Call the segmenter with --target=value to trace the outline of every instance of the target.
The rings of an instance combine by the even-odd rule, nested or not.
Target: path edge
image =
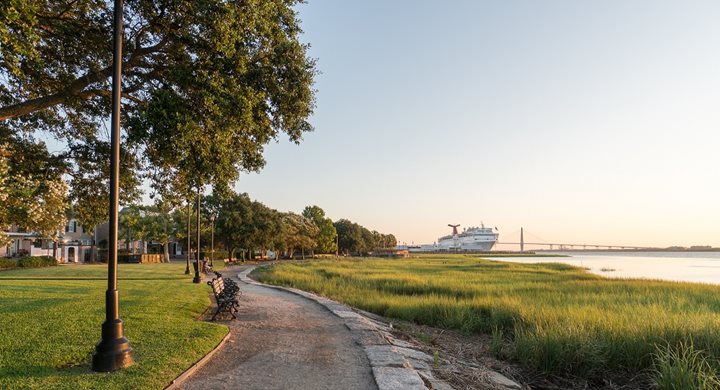
[[[379,390],[428,390],[432,389],[443,390],[454,390],[454,388],[444,381],[436,379],[428,372],[421,373],[415,369],[405,356],[399,353],[395,346],[385,339],[380,345],[372,345],[376,342],[364,343],[358,343],[363,350],[370,362],[372,375]],[[358,323],[354,317],[360,315],[351,307],[319,295],[295,288],[271,285],[256,281],[248,276],[257,266],[250,266],[235,275],[241,282],[274,289],[291,293],[317,303],[344,322],[346,327],[352,332],[370,330],[378,333],[382,325],[371,319]],[[351,312],[355,315],[348,316],[340,312]],[[416,364],[422,364],[422,362],[415,361]],[[370,326],[369,330],[366,326]]]
[[[199,369],[203,367],[214,355],[217,352],[223,347],[230,337],[232,333],[228,327],[227,333],[221,341],[210,351],[202,357],[186,370],[174,379],[172,381],[169,385],[164,388],[164,390],[176,390],[193,374]]]

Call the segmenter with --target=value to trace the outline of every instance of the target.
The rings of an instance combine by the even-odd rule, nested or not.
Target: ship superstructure
[[[439,250],[479,251],[489,251],[498,240],[499,234],[481,224],[481,227],[471,227],[464,229],[460,234],[457,228],[461,225],[447,225],[453,228],[453,233],[439,238],[437,244]]]
[[[405,249],[411,252],[427,252],[450,251],[476,251],[481,252],[490,251],[498,240],[499,234],[491,228],[486,228],[482,223],[480,227],[470,227],[465,229],[461,232],[457,232],[460,225],[455,225],[449,224],[448,226],[452,228],[452,234],[440,237],[436,243],[427,245],[408,245],[398,246],[398,248]]]

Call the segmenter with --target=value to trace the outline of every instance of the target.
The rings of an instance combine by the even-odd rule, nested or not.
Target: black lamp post
[[[133,364],[132,349],[128,340],[124,336],[123,322],[119,317],[119,302],[117,286],[117,252],[118,230],[119,180],[121,84],[123,9],[122,0],[114,0],[114,41],[112,91],[111,142],[111,175],[110,179],[109,220],[108,287],[105,297],[106,309],[106,318],[102,326],[102,333],[101,340],[96,347],[96,351],[93,355],[92,366],[93,371],[106,372],[115,371],[129,366]]]
[[[201,279],[199,274],[200,272],[200,212],[201,199],[200,194],[200,189],[198,186],[197,191],[197,221],[196,219],[197,224],[196,228],[197,240],[197,247],[196,258],[195,271],[195,275],[193,279],[193,283],[200,283]]]
[[[191,248],[190,235],[190,227],[191,209],[190,202],[188,198],[187,202],[188,206],[187,221],[187,239],[186,262],[186,267],[185,274],[188,275],[190,274],[189,263],[190,265],[190,252]]]
[[[211,250],[210,263],[210,267],[213,267],[214,253],[214,228],[215,224],[216,216],[215,214],[212,214],[210,218],[211,218]]]

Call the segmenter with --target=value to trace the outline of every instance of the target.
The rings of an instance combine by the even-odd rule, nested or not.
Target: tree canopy
[[[303,211],[302,215],[312,221],[318,230],[315,249],[319,253],[334,253],[336,250],[336,230],[331,219],[325,217],[325,213],[323,209],[316,205],[311,206],[307,206]]]
[[[19,137],[8,137],[4,140],[0,140],[0,228],[15,223],[28,230],[39,234],[44,237],[55,239],[59,228],[65,224],[68,206],[67,195],[67,186],[61,175],[67,170],[67,165],[60,159],[50,154],[44,143],[34,141]],[[0,236],[0,241],[6,241],[6,236]]]
[[[338,235],[339,249],[347,254],[352,253],[365,254],[379,248],[389,248],[395,246],[397,243],[394,235],[390,234],[384,234],[369,230],[363,226],[346,219],[340,219],[334,223]]]
[[[124,22],[122,118],[125,179],[122,183],[122,192],[131,194],[141,178],[148,179],[153,190],[162,197],[189,196],[193,189],[208,184],[223,192],[237,179],[240,171],[256,171],[264,166],[263,146],[285,133],[292,142],[299,142],[304,132],[313,130],[308,120],[314,108],[313,80],[316,73],[315,61],[307,55],[307,46],[299,41],[301,30],[295,7],[301,0],[156,1],[126,0]],[[102,183],[87,194],[94,199],[75,199],[78,203],[87,201],[91,204],[107,189],[105,169],[99,165],[107,159],[108,141],[106,121],[110,114],[110,77],[112,69],[112,0],[31,0],[0,3],[0,144],[8,136],[52,135],[68,146],[59,156],[71,164],[71,184],[77,192],[93,181]]]

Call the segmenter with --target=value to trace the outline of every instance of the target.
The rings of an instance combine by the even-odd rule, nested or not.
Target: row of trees
[[[379,248],[396,246],[395,237],[373,231],[344,219],[334,223],[319,206],[307,206],[301,214],[275,210],[258,201],[253,201],[246,193],[222,196],[214,195],[203,196],[201,200],[201,244],[207,251],[210,247],[212,233],[215,238],[215,250],[222,249],[228,251],[229,256],[245,259],[258,252],[263,255],[268,251],[283,254],[287,257],[298,255],[305,259],[306,254],[324,253],[365,254]],[[168,243],[175,240],[184,244],[188,241],[188,219],[189,213],[190,248],[197,246],[196,233],[195,202],[189,207],[164,208],[156,206],[147,207],[131,206],[124,209],[120,219],[120,237],[128,242],[132,240],[155,241],[163,245],[166,260],[169,259]]]
[[[347,255],[352,253],[359,254],[366,254],[374,250],[381,248],[391,248],[397,245],[397,240],[393,234],[383,234],[376,231],[371,231],[364,227],[358,224],[345,219],[340,219],[333,224],[338,235],[338,243],[340,251]]]

